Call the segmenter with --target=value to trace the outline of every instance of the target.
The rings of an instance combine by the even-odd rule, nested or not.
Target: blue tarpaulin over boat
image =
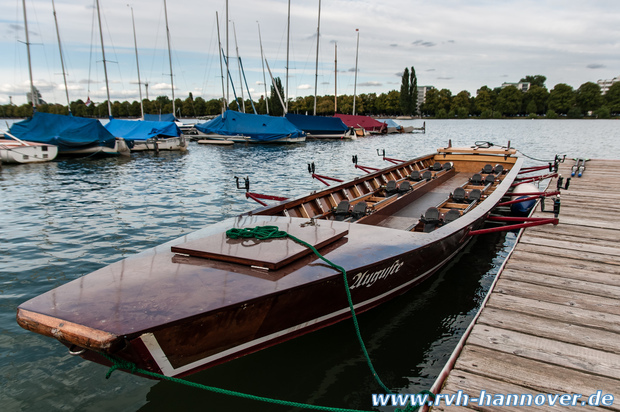
[[[54,145],[58,146],[59,153],[66,153],[91,147],[103,147],[114,148],[116,138],[96,119],[92,119],[62,115],[39,112],[35,112],[32,117],[12,125],[10,129],[11,134],[23,140]]]
[[[341,119],[334,117],[327,117],[295,114],[287,113],[286,118],[298,128],[307,133],[316,135],[325,134],[334,134],[346,132],[349,128]]]
[[[167,114],[144,114],[144,119],[142,120],[149,121],[157,121],[174,122],[179,120],[173,115],[175,114],[169,113]]]
[[[196,125],[195,128],[204,133],[209,134],[217,134],[225,136],[248,136],[254,141],[263,141],[265,142],[288,138],[299,138],[305,136],[304,132],[296,127],[284,117],[276,117],[265,115],[250,114],[227,110],[224,114],[217,117],[208,122]]]
[[[168,137],[177,137],[181,135],[181,132],[179,128],[175,123],[164,121],[160,122],[156,121],[139,121],[129,120],[113,119],[105,125],[106,129],[115,136],[124,138],[129,143],[130,143],[136,140],[147,140],[147,139],[159,136]]]

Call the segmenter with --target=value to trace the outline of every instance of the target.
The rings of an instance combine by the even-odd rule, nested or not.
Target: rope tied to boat
[[[262,240],[287,237],[300,244],[312,250],[315,255],[332,267],[342,273],[348,302],[357,337],[366,360],[373,376],[378,384],[388,393],[393,393],[380,379],[373,365],[361,335],[348,283],[346,271],[343,267],[337,265],[332,262],[319,253],[317,249],[308,243],[286,232],[281,230],[276,226],[258,226],[253,228],[246,228],[240,229],[234,228],[230,229],[226,232],[226,236],[233,239],[255,237]]]
[[[335,269],[342,273],[348,302],[357,337],[368,365],[377,383],[389,394],[394,393],[384,385],[375,370],[361,335],[348,283],[346,271],[343,267],[336,265],[320,254],[314,246],[280,229],[276,226],[258,226],[253,228],[233,228],[226,231],[226,236],[232,239],[251,238],[262,240],[288,238],[310,249],[322,260]],[[139,368],[134,363],[118,359],[110,355],[100,354],[112,363],[106,375],[107,380],[115,370],[120,369],[133,373],[182,384],[188,386],[221,394],[252,400],[299,408],[333,412],[365,412],[359,410],[338,408],[300,403],[258,396],[230,390],[208,386],[177,378],[167,376]],[[422,405],[414,405],[410,404],[403,409],[395,408],[394,412],[417,412]],[[435,399],[435,394],[427,390],[421,390],[420,394],[428,394],[428,403]]]

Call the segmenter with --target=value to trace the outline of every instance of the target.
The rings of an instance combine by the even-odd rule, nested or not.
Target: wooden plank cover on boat
[[[280,238],[263,240],[253,239],[228,239],[225,232],[171,247],[171,252],[186,254],[192,256],[242,264],[276,270],[312,252],[309,248],[300,244],[289,238]],[[312,225],[302,227],[298,224],[278,224],[279,229],[315,247],[317,250],[340,239],[348,234],[348,229],[337,229],[328,226]]]

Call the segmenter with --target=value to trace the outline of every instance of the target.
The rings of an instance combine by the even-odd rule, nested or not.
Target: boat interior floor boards
[[[377,226],[405,230],[415,225],[416,223],[429,207],[435,207],[449,198],[454,189],[468,182],[473,173],[458,173],[458,172],[446,181],[395,213],[391,216],[378,223]]]

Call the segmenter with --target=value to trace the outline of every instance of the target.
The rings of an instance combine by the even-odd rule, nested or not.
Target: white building
[[[509,86],[513,86],[515,87],[519,90],[523,92],[527,92],[530,89],[531,85],[529,82],[525,82],[513,83],[504,82],[501,86],[502,89]]]
[[[612,78],[614,79],[606,80],[598,80],[597,83],[601,88],[601,90],[602,94],[606,94],[610,87],[615,83],[620,82],[620,76],[616,77]]]

